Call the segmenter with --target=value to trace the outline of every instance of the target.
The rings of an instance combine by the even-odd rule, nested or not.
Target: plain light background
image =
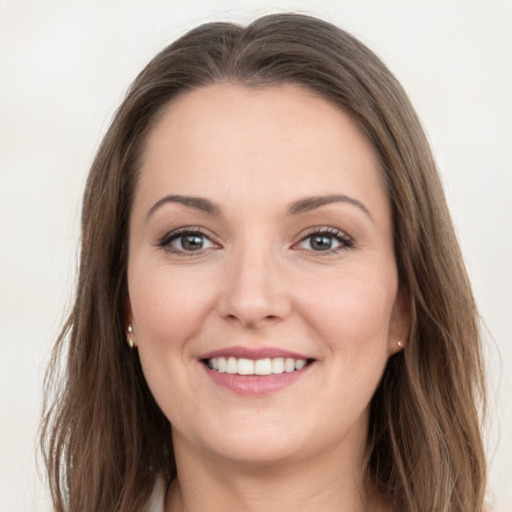
[[[355,34],[387,63],[407,90],[431,140],[481,312],[490,333],[486,338],[490,384],[490,415],[486,431],[490,476],[489,499],[498,512],[512,512],[512,374],[512,0],[439,0],[239,1],[218,0],[159,1],[155,0],[59,1],[0,0],[0,512],[51,511],[46,490],[36,471],[36,437],[42,398],[42,382],[45,364],[71,298],[77,259],[80,198],[89,164],[101,138],[129,83],[149,59],[166,44],[199,23],[214,20],[230,20],[245,23],[265,13],[291,10],[317,15]]]

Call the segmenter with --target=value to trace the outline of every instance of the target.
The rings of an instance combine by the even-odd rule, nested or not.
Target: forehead
[[[138,199],[149,201],[167,193],[176,193],[203,196],[210,193],[224,197],[249,191],[252,198],[269,201],[269,193],[286,201],[292,201],[298,196],[333,193],[357,195],[363,193],[373,202],[386,200],[380,177],[379,162],[373,147],[351,118],[339,108],[308,90],[292,85],[252,88],[235,84],[221,83],[208,86],[183,94],[169,104],[149,134],[142,160]]]

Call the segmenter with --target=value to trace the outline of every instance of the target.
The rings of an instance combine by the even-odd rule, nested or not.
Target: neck
[[[170,487],[166,501],[166,512],[198,512],[206,510],[213,512],[231,510],[242,510],[254,512],[277,510],[284,512],[301,510],[305,512],[322,510],[323,512],[338,511],[349,512],[384,511],[376,501],[374,493],[370,493],[365,489],[360,450],[356,453],[342,453],[337,449],[328,450],[323,454],[317,454],[314,459],[286,461],[277,463],[246,463],[227,461],[211,455],[195,453],[191,446],[185,447],[182,440],[176,446],[177,478]]]

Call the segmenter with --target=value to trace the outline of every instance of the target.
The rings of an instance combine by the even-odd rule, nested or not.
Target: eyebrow
[[[347,203],[356,206],[373,220],[373,218],[366,206],[360,201],[347,195],[339,194],[332,194],[330,195],[314,196],[303,198],[292,203],[288,210],[288,214],[293,215],[297,215],[308,212],[329,204],[341,202],[342,203]]]
[[[150,209],[147,214],[147,219],[159,208],[163,205],[169,203],[178,203],[190,208],[202,211],[212,215],[220,215],[220,208],[210,201],[206,199],[197,197],[178,195],[167,195],[156,202]]]
[[[313,196],[300,199],[292,203],[288,209],[287,213],[294,216],[309,212],[326,205],[334,203],[347,203],[355,206],[359,208],[373,220],[373,218],[366,206],[360,201],[344,194],[332,194],[328,195]],[[220,208],[208,199],[198,197],[178,195],[167,195],[159,200],[148,210],[147,219],[159,208],[163,205],[169,203],[176,203],[181,204],[189,208],[199,210],[217,216],[221,214]]]

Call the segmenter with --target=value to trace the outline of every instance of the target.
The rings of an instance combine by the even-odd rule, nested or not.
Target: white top
[[[151,496],[142,511],[143,512],[164,512],[165,507],[166,483],[163,478],[158,478]]]

